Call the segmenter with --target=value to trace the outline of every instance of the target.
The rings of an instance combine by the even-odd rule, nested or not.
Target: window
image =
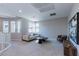
[[[9,31],[9,25],[10,27],[10,32],[13,33],[15,32],[20,33],[21,29],[21,21],[3,21],[3,31],[4,33],[8,33]],[[10,22],[10,23],[9,24],[9,22]]]
[[[11,32],[14,33],[16,29],[15,26],[15,21],[11,21]]]
[[[39,25],[40,24],[36,23],[36,32],[39,32]]]
[[[21,27],[21,22],[19,21],[17,21],[17,32],[20,33]]]
[[[29,33],[38,33],[39,31],[39,23],[35,22],[30,22],[29,25],[29,30],[28,28]]]
[[[20,33],[21,26],[21,22],[19,21],[11,21],[11,32],[14,33],[15,32]]]
[[[3,21],[3,31],[4,33],[8,33],[9,31],[9,22],[7,21]]]

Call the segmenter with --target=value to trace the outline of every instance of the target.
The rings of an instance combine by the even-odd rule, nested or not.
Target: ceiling
[[[1,3],[0,4],[0,16],[5,17],[21,17],[25,18],[29,20],[36,21],[45,20],[58,18],[62,17],[66,17],[69,16],[70,12],[72,8],[73,4],[69,3],[3,3],[5,4]],[[50,13],[56,13],[56,15],[54,16],[50,16]]]
[[[37,9],[42,13],[43,12],[47,12],[51,10],[54,10],[55,8],[54,4],[48,3],[32,3],[31,5],[35,7]]]

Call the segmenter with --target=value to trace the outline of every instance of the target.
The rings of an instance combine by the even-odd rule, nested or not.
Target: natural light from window
[[[3,21],[3,32],[6,33],[10,32],[13,33],[20,33],[21,31],[21,21]]]
[[[28,29],[29,33],[38,33],[39,31],[39,23],[37,22],[29,22],[29,28]]]
[[[7,21],[3,21],[3,31],[4,33],[8,33],[9,31],[9,22]]]

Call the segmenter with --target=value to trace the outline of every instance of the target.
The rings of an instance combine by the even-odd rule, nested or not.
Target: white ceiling
[[[51,10],[54,10],[55,8],[54,4],[50,3],[32,3],[31,5],[33,6],[41,12],[47,12]]]
[[[29,20],[40,20],[38,21],[43,20],[52,19],[57,18],[70,16],[69,15],[72,8],[73,4],[63,3],[3,3],[5,4],[1,3],[3,4],[0,3],[0,16],[6,17],[4,16],[8,17],[6,16],[15,17],[17,16],[25,18]],[[50,13],[54,13],[55,11],[56,15],[57,16],[50,16]],[[18,11],[21,10],[21,12]]]

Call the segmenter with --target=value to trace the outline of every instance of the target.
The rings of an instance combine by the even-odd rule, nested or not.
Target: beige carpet
[[[13,41],[11,42],[12,46],[7,50],[2,53],[2,56],[63,56],[63,45],[57,41],[53,40],[55,41],[48,42],[41,44],[39,44],[34,41],[29,42],[17,41]]]

